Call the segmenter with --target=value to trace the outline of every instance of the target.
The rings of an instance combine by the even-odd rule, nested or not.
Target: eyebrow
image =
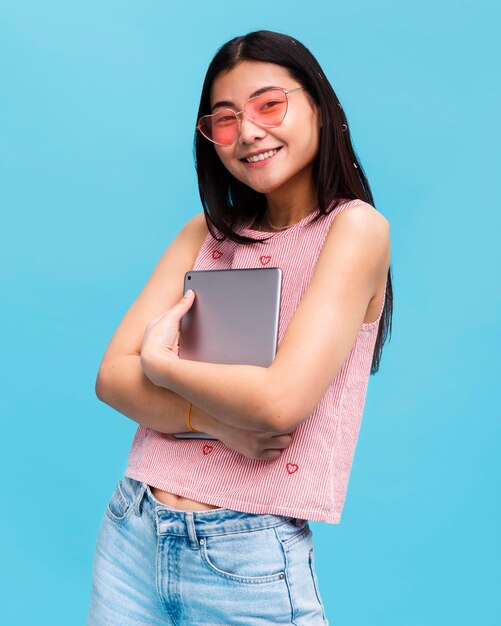
[[[274,86],[269,86],[263,87],[257,90],[250,95],[249,99],[254,97],[260,95],[265,92],[272,89],[283,89],[282,87]],[[230,101],[217,101],[211,108],[211,112],[216,108],[221,107],[236,108],[235,104]]]

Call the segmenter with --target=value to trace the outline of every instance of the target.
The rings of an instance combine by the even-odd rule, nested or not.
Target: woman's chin
[[[240,181],[242,182],[258,193],[267,194],[271,193],[275,191],[280,187],[280,183],[276,181],[249,181],[248,179]]]

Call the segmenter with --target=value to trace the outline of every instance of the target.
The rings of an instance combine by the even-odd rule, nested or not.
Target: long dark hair
[[[318,201],[318,219],[337,207],[341,199],[360,199],[374,206],[374,200],[366,177],[352,145],[347,119],[335,93],[317,61],[308,49],[297,40],[280,33],[262,30],[237,37],[224,44],[217,52],[209,66],[203,85],[197,119],[211,112],[210,92],[214,80],[222,72],[230,70],[242,61],[257,61],[277,64],[287,69],[290,75],[304,87],[320,109],[322,120],[318,153],[313,164],[313,175],[316,182]],[[245,244],[263,240],[241,235],[234,230],[237,222],[262,218],[266,207],[265,195],[255,191],[235,178],[223,165],[212,144],[196,131],[194,143],[194,149],[200,196],[209,231],[214,238],[220,240],[225,238]],[[391,331],[393,304],[391,265],[388,272],[383,314],[379,326],[370,373],[374,375],[378,371],[384,343]]]

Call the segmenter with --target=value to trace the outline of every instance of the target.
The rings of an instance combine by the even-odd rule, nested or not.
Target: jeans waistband
[[[158,535],[167,534],[181,536],[188,536],[192,543],[199,543],[198,537],[220,535],[276,527],[288,521],[296,522],[294,517],[271,514],[257,514],[241,512],[226,508],[221,508],[198,511],[179,510],[159,502],[152,494],[148,484],[126,476],[122,480],[122,488],[133,504],[137,515],[142,509],[156,522]]]

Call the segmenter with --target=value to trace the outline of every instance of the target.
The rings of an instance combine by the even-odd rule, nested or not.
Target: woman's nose
[[[244,113],[240,114],[239,142],[247,144],[251,143],[257,139],[262,138],[266,135],[266,130],[262,127],[255,123],[249,116]]]

